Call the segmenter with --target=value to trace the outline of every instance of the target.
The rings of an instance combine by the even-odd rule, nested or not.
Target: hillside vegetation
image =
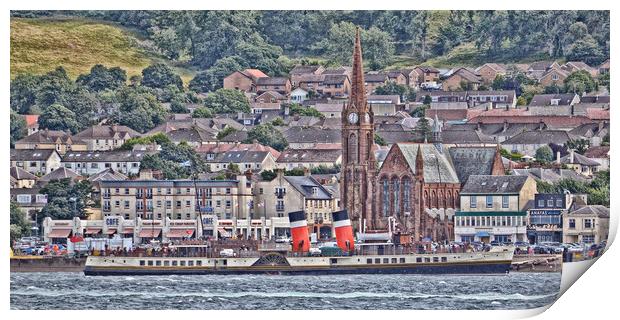
[[[140,41],[135,34],[112,24],[96,22],[82,19],[34,19],[12,18],[10,23],[11,27],[11,45],[10,56],[11,78],[23,73],[38,74],[43,74],[61,66],[66,70],[68,76],[75,79],[78,75],[88,73],[95,64],[102,64],[109,67],[117,66],[127,71],[127,76],[139,75],[144,68],[156,62],[161,62],[165,60],[145,50],[138,45]],[[184,69],[174,68],[187,83],[193,75],[190,71]]]

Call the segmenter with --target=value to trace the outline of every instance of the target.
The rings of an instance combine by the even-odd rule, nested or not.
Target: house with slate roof
[[[10,163],[11,167],[18,167],[32,174],[39,175],[44,175],[53,171],[61,166],[61,158],[58,152],[55,150],[46,149],[42,150],[22,150],[10,149]]]
[[[11,184],[11,188],[32,188],[37,180],[38,178],[34,175],[21,168],[17,167],[11,167],[10,170]]]
[[[460,209],[455,216],[455,241],[464,242],[471,242],[478,241],[486,243],[494,242],[505,243],[521,241],[527,241],[526,227],[527,223],[527,210],[532,203],[537,192],[535,180],[527,176],[511,176],[471,175],[461,190],[460,195]]]
[[[587,157],[575,152],[574,150],[570,150],[569,154],[559,159],[560,163],[577,172],[585,176],[590,177],[596,172],[598,171],[601,164],[594,160],[587,158]]]
[[[69,169],[81,175],[89,176],[97,174],[111,169],[126,175],[138,175],[140,170],[140,165],[143,158],[147,155],[152,155],[156,153],[151,151],[148,152],[136,150],[116,150],[112,151],[94,151],[68,152],[62,158],[61,162],[63,167]]]
[[[92,151],[98,150],[102,151],[107,150],[111,150],[122,146],[125,142],[131,138],[139,137],[142,135],[134,130],[126,126],[116,125],[95,125],[76,134],[71,138],[75,141],[83,141],[87,146],[87,150]]]
[[[563,243],[599,243],[608,239],[609,229],[610,209],[601,205],[587,205],[578,208],[563,216]]]
[[[83,151],[87,150],[87,144],[80,140],[74,140],[70,134],[63,131],[50,130],[44,129],[46,130],[40,130],[15,142],[15,149],[28,149],[32,150],[39,149],[37,150],[46,149],[54,149],[60,153],[61,155],[70,150],[79,151]]]
[[[275,158],[269,151],[234,150],[236,151],[227,151],[223,153],[217,154],[212,158],[207,156],[205,160],[211,172],[215,172],[228,169],[230,164],[236,164],[241,172],[252,171],[272,170],[276,167]]]
[[[506,150],[519,153],[530,156],[534,156],[538,148],[548,145],[552,143],[559,145],[564,145],[569,141],[574,140],[577,138],[566,131],[560,130],[536,130],[532,131],[525,131],[510,138],[501,143]]]
[[[295,168],[307,168],[312,169],[321,166],[329,168],[342,163],[342,149],[312,149],[289,149],[282,151],[276,161],[277,167],[288,170],[291,170]]]

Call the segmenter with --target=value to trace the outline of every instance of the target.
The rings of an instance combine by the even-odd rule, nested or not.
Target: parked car
[[[225,257],[235,257],[236,255],[236,253],[232,250],[234,249],[224,249],[220,251],[220,256]]]
[[[281,237],[276,238],[275,241],[277,243],[290,243],[291,239],[285,236],[281,236]]]

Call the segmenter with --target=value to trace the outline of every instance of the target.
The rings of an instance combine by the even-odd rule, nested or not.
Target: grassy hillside
[[[119,27],[108,24],[78,19],[29,19],[11,18],[11,46],[10,55],[11,77],[21,73],[41,74],[54,69],[58,66],[63,66],[71,77],[76,77],[82,73],[86,73],[94,64],[102,64],[108,67],[117,66],[127,71],[128,77],[141,74],[141,70],[152,63],[165,61],[156,55],[148,52],[139,46],[140,41],[136,35]],[[175,68],[186,84],[193,76],[195,72],[182,68]]]

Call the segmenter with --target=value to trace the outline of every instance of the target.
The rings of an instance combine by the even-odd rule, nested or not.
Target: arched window
[[[460,200],[459,192],[457,191],[455,191],[454,196],[454,206],[452,206],[456,209],[458,209],[459,208]]]
[[[408,177],[404,177],[403,180],[403,211],[406,212],[411,212],[410,202],[411,188],[411,181]]]
[[[349,163],[359,163],[358,142],[357,136],[356,135],[352,133],[349,137],[348,142],[348,157]]]
[[[430,207],[433,208],[437,208],[437,195],[435,191],[433,190],[431,193],[431,202]]]
[[[444,208],[444,195],[442,190],[440,190],[438,194],[438,201],[437,208]]]
[[[392,184],[393,204],[393,214],[398,217],[400,216],[400,181],[397,177],[393,177],[395,178],[392,178]]]
[[[447,192],[446,203],[446,208],[454,208],[454,205],[452,193],[453,192],[449,191]]]
[[[388,178],[383,178],[381,184],[382,182],[382,213],[385,218],[389,215],[389,198],[390,200],[389,193],[389,183],[387,179]]]
[[[429,208],[430,206],[429,196],[428,191],[424,191],[424,195],[423,202],[424,200],[423,207],[425,208]]]

